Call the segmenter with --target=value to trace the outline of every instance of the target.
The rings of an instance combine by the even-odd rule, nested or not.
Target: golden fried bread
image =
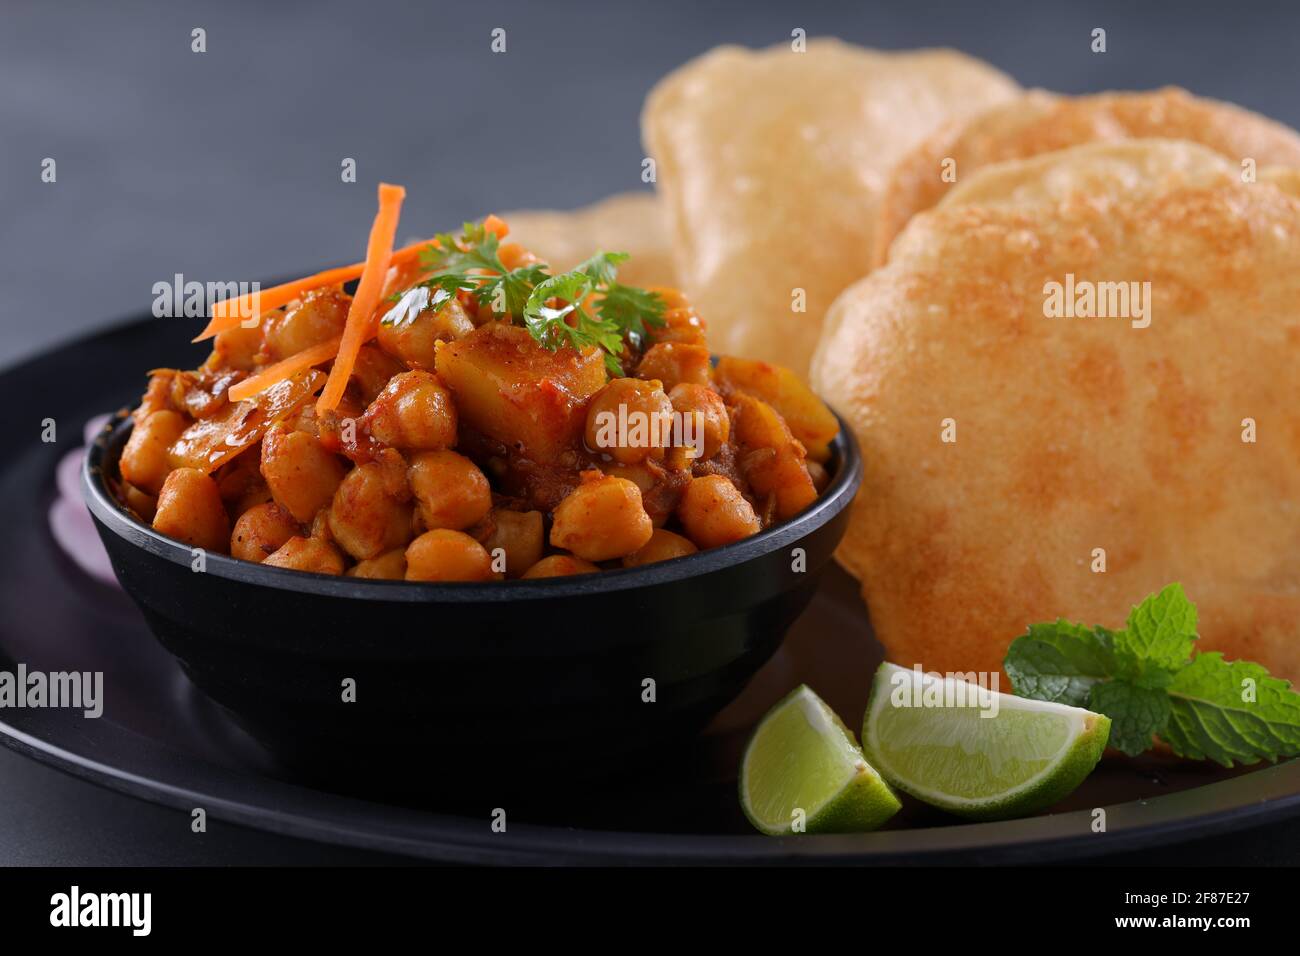
[[[1078,147],[977,172],[936,207],[915,217],[894,245],[888,263],[846,291],[832,307],[813,366],[813,385],[853,424],[862,446],[867,473],[839,559],[860,578],[876,631],[893,662],[942,670],[997,670],[1011,641],[1034,622],[1065,618],[1118,628],[1141,597],[1179,580],[1200,610],[1200,649],[1258,661],[1280,676],[1300,680],[1300,377],[1293,368],[1300,345],[1300,199],[1267,181],[1242,183],[1239,164],[1193,142],[1135,141]],[[1095,286],[1100,304],[1102,283],[1132,283],[1128,314],[1097,308],[1045,315],[1058,286]]]
[[[672,286],[677,283],[658,201],[652,193],[620,193],[586,207],[572,211],[541,210],[506,213],[502,217],[511,227],[510,238],[536,254],[558,271],[571,269],[597,251],[626,252],[632,257],[619,267],[619,281],[636,286]]]
[[[1249,157],[1260,167],[1268,165],[1300,166],[1300,136],[1288,127],[1231,104],[1193,96],[1185,90],[1171,87],[1149,92],[1108,93],[1066,98],[1036,89],[972,118],[947,124],[903,157],[891,171],[880,212],[873,265],[885,261],[890,244],[912,216],[935,205],[944,195],[975,172],[991,164],[1030,157],[1078,145],[1136,138],[1182,139],[1202,144],[1238,164]],[[951,161],[949,179],[943,177],[945,161]]]
[[[823,315],[838,293],[869,270],[876,212],[888,171],[899,157],[944,121],[978,112],[1019,92],[1014,81],[980,61],[946,49],[889,53],[862,49],[834,40],[813,40],[801,54],[786,44],[758,52],[731,46],[718,48],[674,71],[652,90],[642,116],[643,139],[657,163],[657,186],[663,201],[680,282],[706,317],[719,350],[781,363],[803,374],[817,340]]]

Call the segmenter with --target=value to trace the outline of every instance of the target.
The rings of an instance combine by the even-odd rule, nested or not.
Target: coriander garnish
[[[380,321],[391,326],[411,321],[426,308],[436,307],[461,290],[471,291],[479,307],[499,318],[523,325],[540,345],[552,351],[567,346],[580,350],[594,346],[604,350],[606,368],[612,376],[623,374],[618,360],[627,342],[640,347],[647,335],[647,327],[663,326],[665,303],[657,293],[617,282],[617,266],[630,257],[625,253],[599,252],[569,272],[552,274],[543,263],[507,269],[500,258],[498,236],[480,223],[465,223],[460,235],[439,234],[421,257],[424,266],[436,270],[435,275],[394,297],[396,304]]]

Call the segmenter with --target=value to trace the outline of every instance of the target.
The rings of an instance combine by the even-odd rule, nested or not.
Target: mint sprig
[[[1290,682],[1270,676],[1262,665],[1246,661],[1225,661],[1219,652],[1194,653],[1198,612],[1177,582],[1148,597],[1135,607],[1121,631],[1063,621],[1033,625],[1011,644],[1003,664],[1017,695],[1089,708],[1112,719],[1110,743],[1130,756],[1150,750],[1157,736],[1181,756],[1191,759],[1211,759],[1227,767],[1300,755],[1300,695],[1290,689]]]

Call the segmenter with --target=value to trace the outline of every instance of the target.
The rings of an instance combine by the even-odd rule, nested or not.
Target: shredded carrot
[[[324,363],[335,357],[342,338],[341,335],[301,351],[269,366],[250,377],[232,386],[228,392],[228,399],[232,402],[239,402],[251,398],[281,381],[301,371]]]
[[[503,239],[509,234],[509,227],[507,223],[495,214],[489,214],[483,221],[483,226],[486,231],[494,233],[497,236],[498,240]]]
[[[402,187],[381,183],[378,190],[379,207],[369,237],[365,262],[356,291],[351,302],[335,361],[316,407],[318,416],[334,410],[341,399],[361,347],[371,331],[373,315],[381,299],[393,252],[393,244],[406,191]]]
[[[328,270],[265,290],[214,303],[211,310],[211,320],[201,333],[191,341],[196,343],[206,340],[222,332],[238,328],[256,306],[259,315],[285,305],[313,289],[349,282],[361,276],[365,263],[355,264]],[[415,261],[423,249],[435,244],[432,240],[424,240],[392,252],[391,265],[402,265]]]

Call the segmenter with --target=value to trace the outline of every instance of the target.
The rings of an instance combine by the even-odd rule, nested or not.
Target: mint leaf
[[[1188,663],[1197,634],[1197,610],[1187,598],[1180,584],[1174,583],[1145,599],[1130,613],[1125,629],[1115,634],[1114,649],[1120,675],[1141,686],[1154,687],[1168,686],[1170,676]]]
[[[1229,768],[1234,762],[1249,763],[1300,755],[1300,695],[1291,690],[1289,682],[1270,676],[1264,667],[1249,661],[1225,661],[1219,652],[1203,652],[1176,675],[1167,691],[1172,705],[1170,719],[1160,735],[1180,756],[1196,759],[1211,759]]]
[[[1168,694],[1161,689],[1143,687],[1120,680],[1096,684],[1091,688],[1087,709],[1104,714],[1112,720],[1109,744],[1131,756],[1136,756],[1151,748],[1154,736],[1163,729],[1170,715],[1171,703]]]
[[[1093,686],[1113,676],[1115,665],[1112,649],[1113,634],[1103,628],[1091,628],[1061,619],[1055,622],[1031,625],[1027,634],[1015,639],[1010,646],[1003,665],[1017,695],[1082,707],[1086,706]]]
[[[1197,636],[1197,611],[1176,582],[1148,597],[1134,608],[1123,631],[1112,632],[1065,621],[1035,625],[1011,644],[1003,664],[1017,695],[1085,707],[1111,718],[1110,744],[1133,756],[1150,748],[1155,735],[1185,759],[1212,759],[1225,766],[1300,755],[1300,695],[1290,690],[1290,682],[1271,677],[1263,666],[1247,661],[1225,661],[1219,651],[1191,655]]]

